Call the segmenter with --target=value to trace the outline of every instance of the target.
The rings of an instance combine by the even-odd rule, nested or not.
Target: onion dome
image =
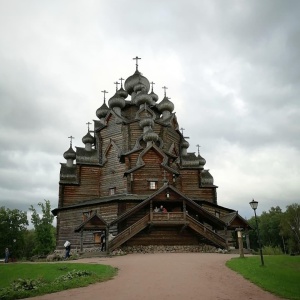
[[[158,139],[158,135],[150,128],[143,136],[143,140],[148,143],[149,142],[156,142]]]
[[[160,112],[167,111],[172,112],[174,110],[174,106],[173,102],[172,102],[168,99],[169,98],[165,96],[163,100],[158,104],[156,106]]]
[[[76,158],[76,154],[71,145],[70,148],[65,152],[64,152],[63,156],[67,161],[68,159],[75,160]]]
[[[125,102],[124,98],[123,98],[116,93],[113,97],[109,99],[108,104],[111,109],[113,109],[115,107],[124,108],[125,106]]]
[[[199,166],[203,168],[206,163],[206,160],[202,157],[201,157],[199,153],[198,157],[199,161]]]
[[[134,86],[134,92],[136,92],[136,93],[141,91],[145,91],[146,89],[145,85],[142,83],[138,83],[138,84]]]
[[[189,142],[184,139],[183,140],[181,146],[183,148],[188,148],[189,146]]]
[[[214,184],[214,180],[213,176],[209,173],[209,170],[203,170],[201,173],[201,183],[202,185],[206,185],[209,186]]]
[[[134,90],[134,87],[138,84],[142,84],[144,85],[146,89],[145,91],[148,92],[150,89],[150,84],[147,78],[143,76],[142,75],[137,69],[134,74],[126,79],[124,86],[125,86],[125,90],[127,91],[130,96]]]
[[[152,98],[154,102],[157,102],[159,98],[157,94],[155,94],[152,90],[150,94],[149,94]]]
[[[89,131],[82,139],[82,142],[85,144],[90,143],[88,144],[93,144],[94,142],[94,138],[90,133]]]
[[[148,103],[146,104],[151,105],[153,101],[151,96],[144,91],[141,92],[135,96],[134,101],[134,103],[138,106],[142,105],[140,104]]]
[[[152,127],[154,124],[154,122],[152,118],[146,118],[142,119],[139,123],[140,127],[142,128],[147,127],[145,126]]]
[[[122,86],[116,93],[116,94],[125,99],[126,99],[128,95],[127,91],[124,90]]]
[[[107,114],[109,110],[108,106],[106,105],[105,100],[101,107],[97,109],[96,114],[96,115],[99,119],[104,118]]]

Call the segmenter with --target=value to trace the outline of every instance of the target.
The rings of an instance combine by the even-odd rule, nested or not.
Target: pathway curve
[[[114,279],[104,282],[91,285],[87,287],[69,290],[52,294],[36,297],[31,299],[50,300],[55,299],[90,300],[94,299],[117,300],[168,300],[187,299],[220,300],[244,300],[251,299],[256,300],[260,299],[269,300],[274,300],[279,298],[261,289],[226,267],[225,262],[232,257],[236,257],[238,255],[201,253],[159,253],[155,254],[134,254],[123,256],[108,258],[94,258],[78,260],[78,262],[108,264],[119,268],[118,274]]]

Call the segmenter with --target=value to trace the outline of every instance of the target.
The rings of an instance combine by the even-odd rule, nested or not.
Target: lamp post
[[[253,199],[250,203],[249,203],[251,207],[254,211],[256,224],[257,232],[259,247],[260,254],[261,260],[261,265],[264,266],[264,261],[262,251],[262,247],[260,239],[258,224],[256,213],[257,205],[258,207],[258,202]]]

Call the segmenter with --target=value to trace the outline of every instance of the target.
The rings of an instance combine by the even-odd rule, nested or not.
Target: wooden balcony
[[[169,212],[165,213],[161,212],[155,213],[154,212],[150,214],[150,219],[149,223],[153,224],[153,225],[157,224],[158,225],[168,225],[181,224],[185,224],[186,222],[186,213],[182,212]]]

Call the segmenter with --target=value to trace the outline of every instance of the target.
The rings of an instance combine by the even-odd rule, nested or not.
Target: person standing
[[[9,257],[9,250],[7,247],[5,250],[5,263],[8,263]]]
[[[105,251],[106,247],[106,241],[105,232],[102,232],[101,237],[101,251]]]
[[[65,258],[66,259],[70,257],[71,244],[69,242],[65,248],[66,249]]]

